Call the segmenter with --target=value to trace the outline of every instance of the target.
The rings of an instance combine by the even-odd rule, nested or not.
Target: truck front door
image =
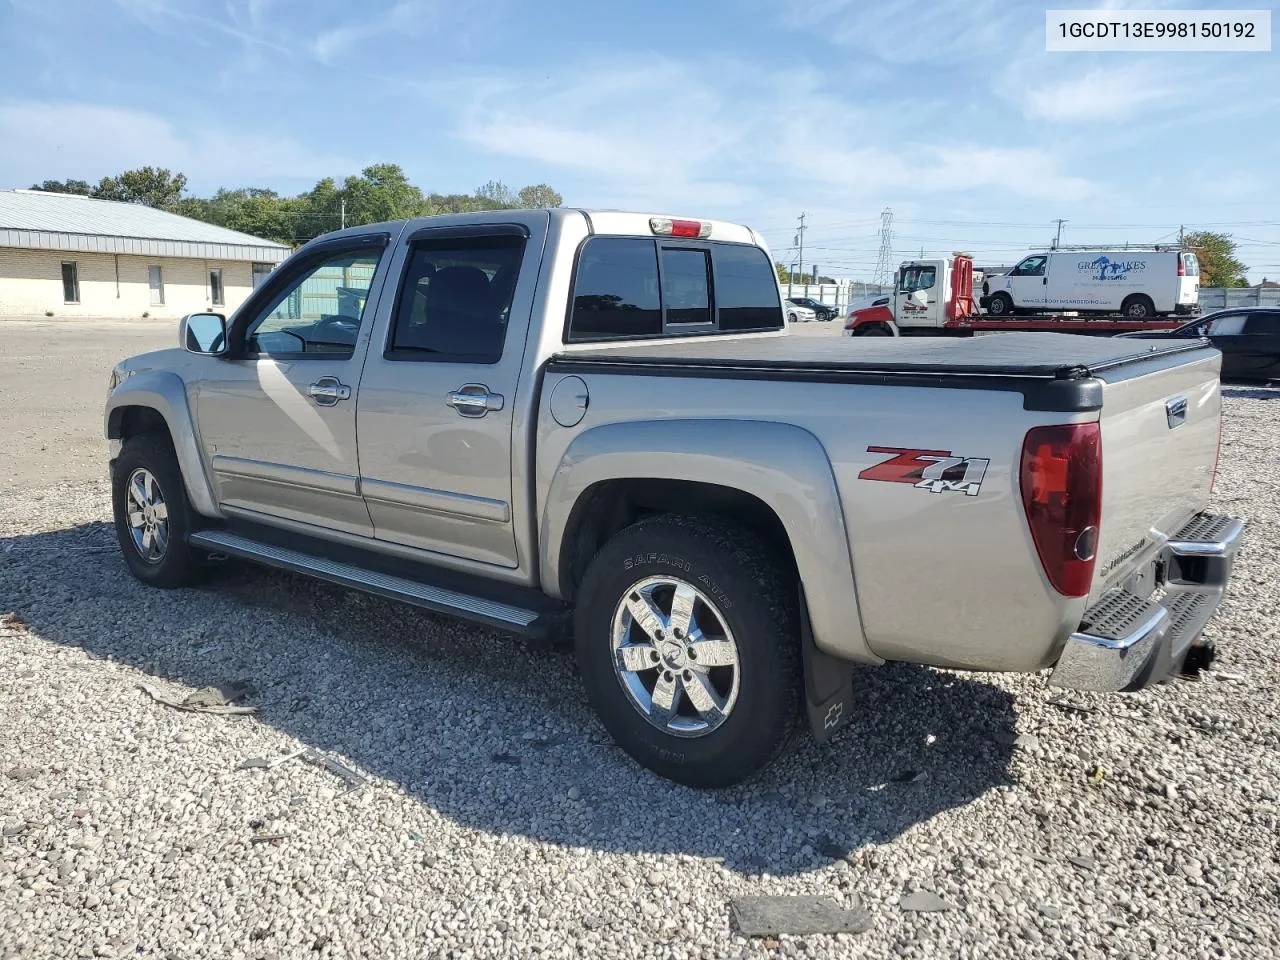
[[[518,567],[512,496],[514,408],[548,218],[544,213],[511,211],[507,222],[407,229],[391,267],[399,287],[389,289],[377,323],[357,409],[361,487],[377,539],[458,558],[509,568]]]
[[[907,263],[900,268],[894,315],[899,327],[939,327],[943,325],[942,310],[944,296],[939,282],[939,265],[935,263]]]
[[[234,317],[230,331],[231,355],[210,360],[196,383],[195,410],[200,439],[221,505],[230,512],[239,511],[249,519],[295,521],[367,536],[373,533],[368,512],[359,494],[355,421],[357,387],[368,341],[368,323],[374,312],[388,237],[384,234],[365,234],[324,243],[287,262],[261,286]]]
[[[1014,267],[1008,275],[1009,284],[1008,289],[1015,307],[1020,309],[1041,310],[1046,309],[1049,279],[1047,272],[1048,257],[1044,255],[1035,255],[1026,258]]]

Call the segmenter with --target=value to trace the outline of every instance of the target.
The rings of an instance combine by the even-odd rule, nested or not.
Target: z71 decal
[[[990,459],[958,457],[947,451],[882,447],[868,447],[868,453],[889,454],[890,458],[859,473],[859,479],[910,484],[918,489],[924,489],[936,494],[945,491],[963,492],[966,496],[976,496],[979,491]]]

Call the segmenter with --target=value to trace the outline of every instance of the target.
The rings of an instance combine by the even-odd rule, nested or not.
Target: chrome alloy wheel
[[[729,717],[739,693],[740,673],[738,647],[721,612],[707,595],[689,583],[671,576],[648,577],[632,585],[615,608],[611,633],[614,671],[635,708],[654,726],[670,735],[698,738],[715,730]]]
[[[133,471],[127,482],[127,515],[132,541],[140,556],[148,563],[158,563],[164,558],[169,542],[169,526],[167,505],[158,482],[152,473],[143,467]]]

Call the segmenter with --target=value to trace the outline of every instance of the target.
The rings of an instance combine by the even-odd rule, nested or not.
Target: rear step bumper
[[[1078,631],[1070,636],[1048,682],[1054,686],[1093,691],[1125,691],[1138,689],[1164,680],[1184,664],[1193,650],[1210,651],[1201,641],[1202,631],[1222,600],[1245,525],[1242,519],[1201,513],[1167,542],[1161,557],[1165,572],[1165,588],[1158,601],[1141,597],[1122,587],[1111,589],[1087,610]],[[1208,656],[1195,656],[1197,664],[1208,660]]]

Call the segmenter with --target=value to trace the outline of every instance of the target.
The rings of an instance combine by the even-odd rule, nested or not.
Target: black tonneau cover
[[[1024,409],[1070,412],[1100,409],[1105,372],[1186,352],[1212,349],[1205,340],[1147,340],[1033,332],[1009,332],[966,338],[906,338],[774,336],[762,337],[709,337],[658,343],[640,341],[567,350],[551,358],[548,369],[555,372],[614,372],[634,375],[693,376],[741,379],[871,383],[1018,391],[1024,395]]]

